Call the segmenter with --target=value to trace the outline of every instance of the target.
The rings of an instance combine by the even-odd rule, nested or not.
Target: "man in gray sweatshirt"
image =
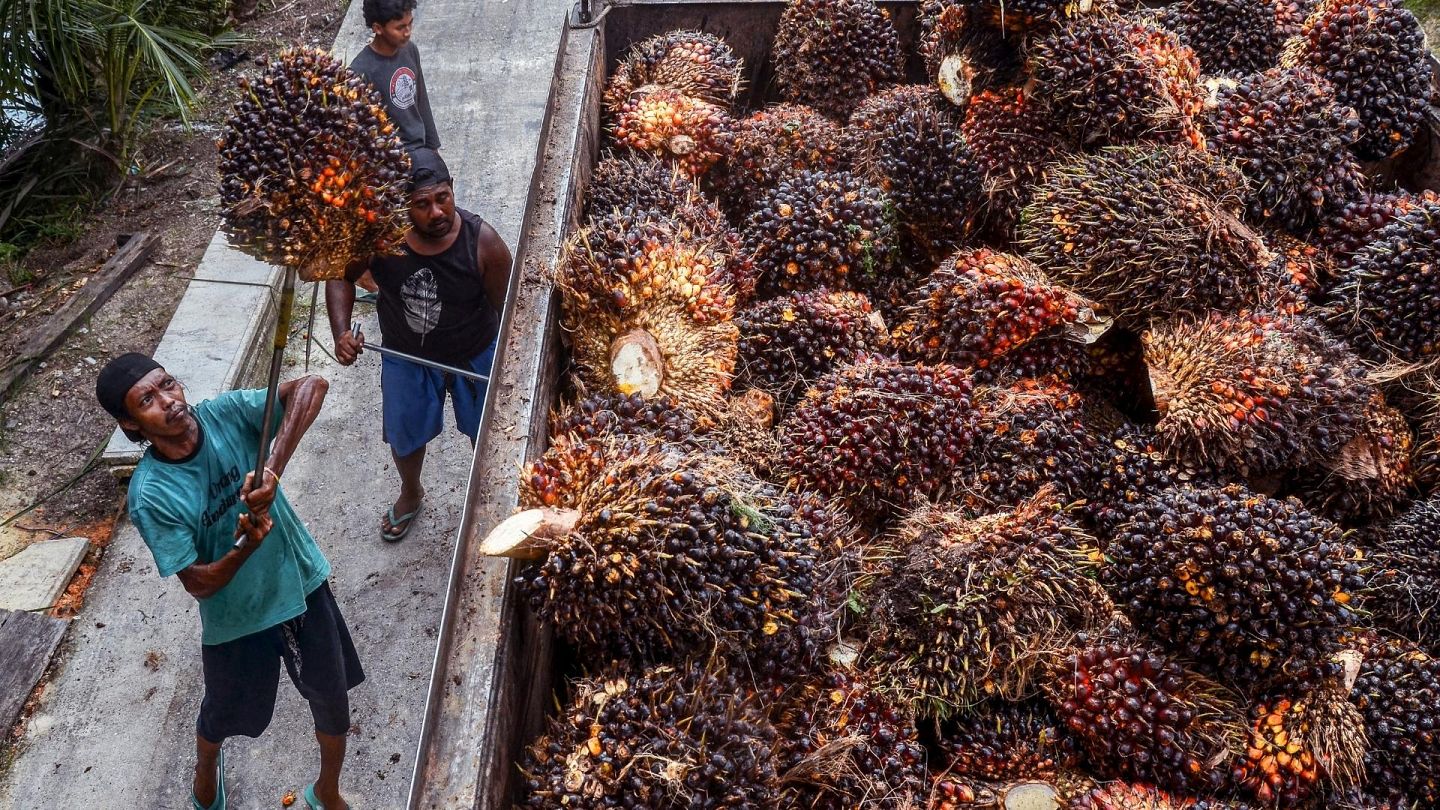
[[[428,100],[417,46],[410,39],[416,0],[364,0],[363,8],[364,20],[373,32],[372,41],[351,61],[350,68],[370,80],[381,94],[388,114],[397,127],[401,139],[408,152],[423,147],[439,151],[440,143]]]

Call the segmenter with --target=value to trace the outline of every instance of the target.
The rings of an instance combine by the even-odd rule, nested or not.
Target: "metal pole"
[[[403,352],[381,346],[367,346],[363,350],[374,351],[383,355],[387,355],[463,377],[486,383],[490,380],[489,376],[480,374],[476,372],[422,358]],[[360,333],[360,325],[352,324],[351,331],[352,335],[358,337]]]
[[[259,445],[253,480],[256,488],[263,486],[264,480],[263,476],[270,438],[270,426],[273,418],[278,397],[278,383],[292,317],[297,270],[286,267],[273,341],[273,353],[269,372],[267,392],[263,412]]]

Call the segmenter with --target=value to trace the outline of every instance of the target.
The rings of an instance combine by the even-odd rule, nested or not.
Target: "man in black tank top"
[[[368,269],[379,287],[377,309],[384,346],[425,359],[489,374],[512,263],[511,252],[496,232],[477,215],[455,207],[452,181],[444,162],[433,150],[422,148],[412,152],[411,228],[401,255],[377,256],[349,268],[346,280],[327,282],[326,297],[337,360],[348,367],[363,350],[364,338],[350,333],[356,279]],[[421,476],[426,445],[442,430],[445,397],[449,393],[458,428],[475,442],[487,385],[387,355],[382,358],[382,396],[383,438],[390,446],[401,481],[399,497],[382,517],[381,537],[395,542],[407,535],[424,500]]]

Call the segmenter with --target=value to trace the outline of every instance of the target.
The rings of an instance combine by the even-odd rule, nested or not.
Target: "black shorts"
[[[305,613],[273,627],[222,644],[201,646],[205,691],[197,723],[197,735],[216,744],[233,735],[260,737],[272,719],[279,682],[279,664],[283,660],[290,679],[309,704],[317,732],[329,735],[346,735],[350,726],[348,691],[364,681],[364,674],[347,628],[327,583],[323,583],[307,597]]]

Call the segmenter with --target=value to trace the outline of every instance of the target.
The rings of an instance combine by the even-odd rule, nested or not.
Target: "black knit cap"
[[[116,419],[131,418],[124,400],[131,388],[153,370],[163,367],[148,355],[132,352],[114,358],[103,367],[96,380],[96,397],[100,405]]]
[[[450,183],[452,179],[447,167],[439,153],[432,149],[421,147],[411,152],[411,192],[433,185],[444,183]]]

